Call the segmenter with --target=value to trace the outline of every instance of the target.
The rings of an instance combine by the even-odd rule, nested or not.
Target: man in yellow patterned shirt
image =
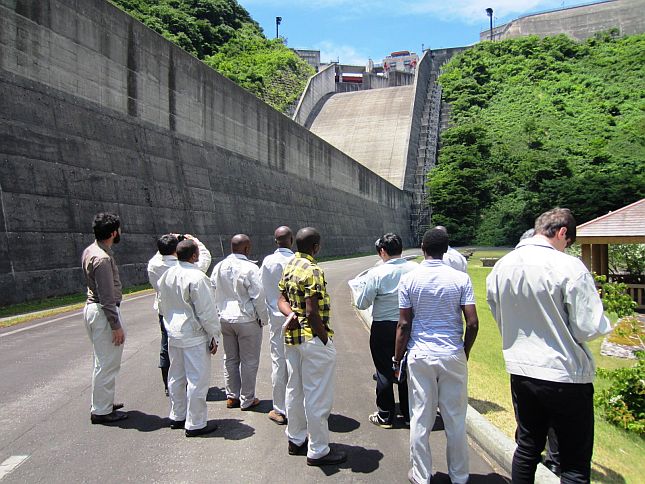
[[[329,448],[328,418],[332,408],[334,389],[333,379],[336,362],[336,350],[332,340],[333,332],[329,324],[330,302],[323,271],[313,258],[320,249],[320,233],[310,226],[297,231],[296,242],[298,251],[284,269],[279,285],[280,294],[278,307],[287,318],[285,325],[285,354],[289,374],[286,393],[288,451],[290,455],[307,454],[307,465],[316,466],[340,464],[346,460],[346,453]]]

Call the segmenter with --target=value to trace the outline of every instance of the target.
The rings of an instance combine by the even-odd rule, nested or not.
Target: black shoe
[[[113,410],[113,412],[119,410],[124,407],[124,403],[114,403],[112,408]]]
[[[346,453],[342,451],[336,450],[331,450],[326,456],[316,459],[307,458],[307,466],[314,466],[335,465],[340,464],[346,461],[347,457]]]
[[[185,436],[188,437],[194,437],[211,433],[217,430],[218,426],[214,423],[210,422],[212,423],[209,423],[204,427],[200,429],[188,430],[185,431]]]
[[[118,411],[114,411],[110,413],[105,415],[99,415],[91,414],[91,424],[108,424],[120,421],[128,418],[128,414],[125,412]]]
[[[170,429],[184,429],[185,425],[185,420],[186,419],[177,421],[178,420],[173,420],[171,419]]]
[[[306,455],[307,451],[308,444],[308,440],[306,438],[302,445],[298,445],[289,440],[288,443],[288,454],[291,455]]]
[[[165,388],[165,396],[169,397],[167,396],[169,396],[169,392],[168,388]]]

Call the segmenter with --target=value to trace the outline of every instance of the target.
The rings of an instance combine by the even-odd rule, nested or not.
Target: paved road
[[[270,362],[266,332],[256,391],[262,402],[256,413],[225,409],[221,353],[213,357],[212,387],[209,393],[209,417],[218,421],[220,429],[204,438],[186,439],[181,431],[167,429],[168,400],[164,395],[157,364],[159,336],[151,295],[138,296],[125,301],[122,308],[128,331],[121,372],[117,381],[117,401],[125,401],[130,418],[113,427],[89,424],[91,350],[79,311],[0,331],[0,478],[2,483],[151,481],[158,482],[259,482],[272,483],[357,482],[388,483],[407,482],[408,460],[408,429],[383,430],[371,425],[367,419],[374,406],[373,368],[369,354],[367,331],[351,306],[346,281],[376,261],[375,256],[324,263],[332,299],[333,322],[338,356],[336,398],[330,421],[331,440],[348,452],[349,460],[339,467],[315,468],[306,466],[304,457],[287,456],[285,430],[269,421],[266,414],[270,409]],[[507,483],[474,450],[471,454],[471,483]],[[434,432],[431,440],[435,458],[436,483],[447,483],[443,432]],[[13,456],[29,456],[12,471],[2,464]]]

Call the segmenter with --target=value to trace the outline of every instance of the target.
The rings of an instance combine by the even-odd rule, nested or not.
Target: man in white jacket
[[[259,364],[262,336],[262,327],[267,324],[268,315],[264,292],[261,284],[259,267],[247,258],[251,250],[251,243],[248,235],[238,234],[231,239],[231,254],[215,266],[211,276],[211,280],[221,324],[225,357],[225,379],[227,398],[227,408],[241,407],[241,410],[248,410],[258,405],[260,401],[255,395],[256,378]]]
[[[288,376],[284,345],[283,324],[285,319],[277,306],[279,295],[278,285],[285,266],[295,256],[291,248],[293,244],[293,237],[291,229],[285,225],[275,229],[274,240],[278,247],[275,252],[265,257],[261,267],[261,280],[265,295],[268,310],[270,337],[270,348],[272,364],[272,398],[273,408],[269,413],[269,419],[280,425],[286,425],[286,408],[285,403],[286,387]]]
[[[610,323],[606,317],[592,276],[580,260],[563,252],[576,240],[576,222],[569,209],[555,208],[541,215],[535,222],[535,236],[520,241],[516,248],[497,263],[487,278],[487,299],[502,336],[502,346],[507,371],[511,376],[511,390],[517,424],[516,440],[518,445],[513,458],[512,479],[514,483],[532,483],[544,447],[549,425],[554,429],[559,445],[562,482],[590,482],[590,468],[593,446],[594,421],[593,408],[593,383],[595,367],[587,342],[611,331]]]
[[[177,262],[176,249],[177,245],[181,240],[188,239],[195,241],[199,249],[199,259],[195,264],[202,272],[206,273],[211,264],[211,255],[207,248],[195,237],[189,234],[182,235],[171,233],[162,235],[158,238],[157,243],[158,252],[149,260],[147,270],[150,284],[157,293],[152,307],[158,312],[161,334],[161,338],[159,368],[161,369],[162,379],[167,397],[169,395],[168,386],[168,373],[170,365],[170,361],[168,353],[168,338],[162,315],[159,311],[158,304],[158,281],[168,268],[175,266]]]
[[[193,437],[214,431],[218,427],[213,423],[208,424],[206,398],[209,387],[211,370],[210,355],[216,353],[219,344],[220,326],[214,299],[208,278],[195,264],[199,258],[199,247],[193,240],[185,239],[177,245],[177,264],[167,269],[158,282],[159,310],[163,316],[168,338],[168,346],[170,359],[169,380],[169,390],[171,402],[171,428],[178,429],[185,428],[186,437]]]

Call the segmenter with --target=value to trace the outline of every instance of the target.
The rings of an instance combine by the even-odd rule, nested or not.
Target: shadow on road
[[[142,432],[150,432],[159,430],[163,428],[168,428],[170,424],[170,420],[167,418],[149,414],[136,410],[129,410],[127,419],[120,421],[110,426],[118,427],[124,429],[133,429]]]
[[[488,413],[504,411],[504,407],[501,406],[493,402],[471,398],[469,396],[469,404],[480,413],[484,415]]]
[[[356,420],[352,418],[337,414],[330,414],[328,421],[329,430],[332,432],[341,433],[346,433],[354,431],[360,427],[360,423]]]
[[[375,471],[379,468],[379,463],[383,457],[383,453],[375,449],[367,449],[363,447],[343,444],[331,444],[330,448],[341,450],[347,453],[347,461],[337,466],[328,466],[320,467],[321,471],[327,476],[335,475],[342,469],[348,469],[355,473],[369,474]]]
[[[226,399],[226,393],[224,389],[223,388],[215,387],[210,387],[208,391],[207,396],[206,398],[207,402],[216,401],[225,401]]]
[[[491,473],[486,475],[480,474],[476,474],[470,473],[468,481],[469,484],[506,484],[511,482],[511,480],[495,473]],[[438,472],[433,475],[431,480],[433,484],[450,484],[451,481],[447,473]]]

